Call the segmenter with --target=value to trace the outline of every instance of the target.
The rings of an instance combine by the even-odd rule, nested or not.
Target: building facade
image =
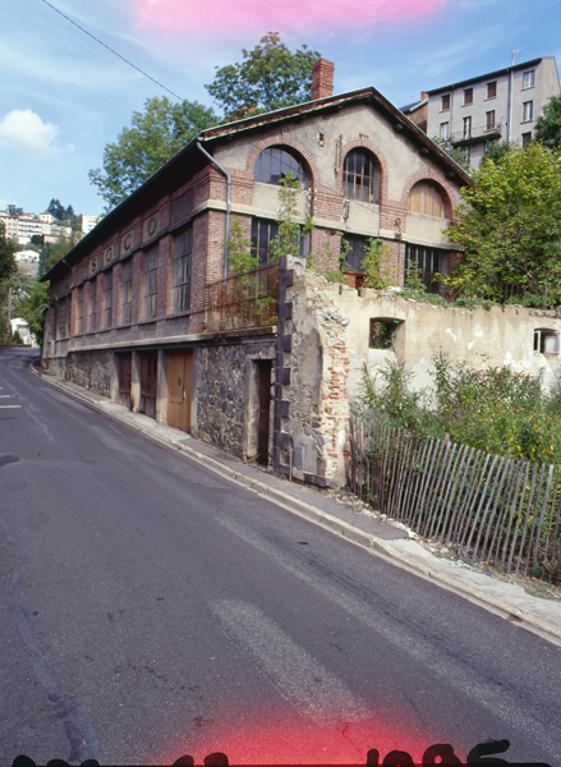
[[[289,173],[300,180],[294,221],[302,226],[294,248],[305,261],[313,257],[315,268],[328,271],[339,267],[342,237],[347,240],[347,280],[359,285],[365,246],[373,236],[385,242],[382,270],[390,285],[403,286],[407,267],[418,269],[431,289],[436,272],[445,273],[458,254],[444,233],[459,197],[459,187],[471,183],[469,176],[375,89],[369,88],[338,96],[329,95],[333,70],[322,61],[315,71],[314,94],[320,96],[306,103],[206,130],[105,218],[50,270],[51,305],[46,318],[43,363],[52,373],[91,388],[165,424],[178,427],[247,460],[257,460],[287,474],[292,461],[284,428],[289,410],[299,407],[286,398],[291,377],[283,362],[290,353],[290,306],[285,299],[291,273],[275,262],[271,246],[278,229],[280,181]],[[260,266],[249,275],[233,275],[228,261],[234,220]],[[322,485],[331,481],[321,455],[302,479]]]
[[[430,137],[452,142],[452,146],[464,148],[471,167],[478,167],[490,142],[497,141],[513,142],[523,147],[533,138],[536,120],[543,114],[544,108],[550,98],[561,93],[559,75],[554,57],[543,57],[428,91],[427,133]]]

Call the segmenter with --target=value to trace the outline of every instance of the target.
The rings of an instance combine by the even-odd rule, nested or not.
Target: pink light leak
[[[198,0],[136,0],[137,16],[136,22],[139,27],[155,29],[174,36],[191,37],[210,36],[232,37],[242,32],[256,32],[262,34],[269,30],[284,32],[307,32],[311,38],[317,29],[337,30],[362,29],[366,26],[382,23],[396,25],[418,21],[431,16],[443,7],[447,0],[283,0],[279,2],[268,2],[264,0],[215,0],[211,3]]]

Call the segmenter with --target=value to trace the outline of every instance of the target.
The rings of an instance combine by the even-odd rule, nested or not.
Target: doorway
[[[183,350],[166,353],[168,401],[167,421],[169,426],[173,426],[187,432],[191,430],[192,377],[192,350]]]
[[[257,450],[255,458],[257,463],[267,466],[269,461],[270,421],[271,391],[272,360],[255,360],[256,370],[256,390],[258,402],[257,423]]]
[[[152,418],[155,418],[156,412],[157,380],[157,351],[146,351],[139,353],[140,377],[140,401],[139,412],[143,413]]]
[[[117,353],[118,390],[119,403],[130,409],[131,405],[132,362],[132,356],[130,352]]]

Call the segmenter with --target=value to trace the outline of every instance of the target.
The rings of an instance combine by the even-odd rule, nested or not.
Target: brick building
[[[443,233],[458,200],[458,189],[471,179],[411,121],[372,87],[332,96],[333,65],[323,60],[314,69],[313,99],[303,104],[219,126],[203,132],[106,217],[45,275],[51,284],[51,305],[46,317],[43,361],[53,374],[80,383],[170,425],[184,429],[247,460],[258,460],[286,472],[284,420],[291,405],[286,397],[289,375],[282,362],[290,351],[290,305],[282,302],[291,274],[282,271],[279,300],[279,266],[270,262],[270,244],[277,231],[280,180],[289,171],[301,179],[296,220],[303,225],[298,255],[318,254],[325,269],[338,266],[342,235],[350,244],[347,267],[352,280],[360,274],[363,248],[370,237],[380,237],[388,247],[382,268],[391,285],[402,286],[407,262],[420,269],[429,287],[435,272],[446,273],[454,249]],[[228,243],[233,219],[237,217],[262,267],[253,276],[248,298],[247,280],[228,275]],[[303,478],[321,484],[328,481],[320,458]]]

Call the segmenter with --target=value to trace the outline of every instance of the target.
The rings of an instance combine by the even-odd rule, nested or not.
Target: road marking
[[[11,395],[4,394],[0,394],[0,398],[11,398]]]
[[[227,634],[231,636],[250,654],[286,700],[302,715],[320,724],[348,722],[368,719],[371,714],[364,701],[352,694],[339,678],[334,675],[287,635],[257,607],[247,602],[223,600],[216,603],[214,610]]]
[[[0,405],[0,409],[18,409],[22,407],[21,405]]]

